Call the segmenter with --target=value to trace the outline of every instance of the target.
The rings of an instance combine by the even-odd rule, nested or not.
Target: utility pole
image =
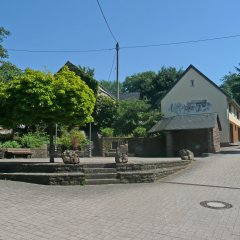
[[[119,44],[117,41],[116,48],[116,88],[117,92],[116,93],[116,98],[118,102],[119,100]]]

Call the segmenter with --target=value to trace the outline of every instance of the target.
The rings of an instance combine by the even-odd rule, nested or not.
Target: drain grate
[[[215,201],[215,200],[213,201],[204,201],[200,202],[200,205],[207,208],[216,209],[228,209],[233,207],[232,204],[220,201]]]

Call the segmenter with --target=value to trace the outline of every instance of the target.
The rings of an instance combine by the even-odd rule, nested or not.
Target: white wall
[[[229,120],[233,123],[234,123],[239,126],[240,126],[240,119],[237,118],[237,111],[239,111],[232,105],[231,107],[232,109],[231,113],[228,108],[229,116]]]
[[[165,116],[168,117],[176,115],[187,114],[194,114],[211,113],[216,112],[219,116],[222,128],[221,135],[221,143],[229,143],[229,133],[228,110],[228,104],[227,97],[200,74],[191,67],[189,70],[181,79],[172,89],[161,101],[161,109]],[[191,80],[194,80],[194,86],[191,86]]]

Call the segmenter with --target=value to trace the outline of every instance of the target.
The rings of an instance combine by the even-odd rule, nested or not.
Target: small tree
[[[224,76],[222,80],[223,82],[221,86],[219,86],[233,98],[237,101],[238,104],[240,104],[240,63],[238,67],[235,67],[236,72],[232,73],[233,72],[230,72],[226,75]]]
[[[21,69],[18,68],[13,64],[9,62],[3,62],[0,66],[0,81],[5,82],[9,81],[14,78],[14,77],[22,74],[22,73]]]
[[[92,90],[77,76],[66,67],[65,67],[54,76],[49,73],[45,73],[28,69],[21,75],[16,77],[11,81],[3,86],[0,85],[0,110],[1,115],[0,124],[9,127],[15,127],[21,124],[25,125],[42,124],[47,124],[50,135],[50,162],[54,162],[54,151],[53,138],[54,128],[56,123],[66,125],[82,125],[92,120],[91,115],[92,114],[95,102],[95,98]]]
[[[98,95],[97,98],[96,103],[93,114],[94,122],[94,127],[98,130],[101,128],[107,128],[112,127],[114,122],[116,118],[117,109],[117,105],[116,101],[109,97],[102,95]]]
[[[5,29],[2,27],[0,27],[0,60],[0,62],[2,58],[7,58],[8,56],[7,51],[1,44],[2,43],[4,38],[6,38],[9,34],[10,36],[10,32]]]
[[[130,101],[120,101],[117,113],[116,122],[115,120],[114,126],[115,134],[118,135],[127,135],[132,134],[133,130],[138,127],[143,127],[147,129],[145,130],[148,130],[158,121],[162,118],[162,113],[158,110],[153,110],[151,109],[151,105],[146,102],[147,101],[139,100],[134,100]]]

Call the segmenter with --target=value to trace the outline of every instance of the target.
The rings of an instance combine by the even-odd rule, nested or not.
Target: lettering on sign
[[[211,103],[206,100],[193,100],[191,101],[190,101],[185,104],[179,102],[177,103],[172,103],[169,110],[177,114],[192,114],[196,113],[205,112],[209,111],[211,106]]]

